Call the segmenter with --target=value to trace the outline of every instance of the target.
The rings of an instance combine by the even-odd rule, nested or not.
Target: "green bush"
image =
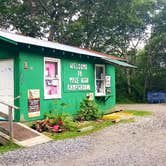
[[[74,122],[73,117],[67,114],[63,114],[63,117],[62,115],[61,119],[63,123],[64,128],[69,131],[76,131],[78,129],[77,124],[78,123]]]
[[[85,120],[87,121],[99,119],[101,116],[101,115],[98,108],[97,104],[92,100],[86,99],[84,99],[80,104],[80,110],[78,112],[76,119],[80,121],[85,121]]]
[[[68,105],[64,103],[60,103],[60,107],[58,109],[57,105],[58,107],[58,103],[56,99],[54,102],[54,109],[49,111],[50,112],[45,113],[45,119],[49,119],[49,120],[52,125],[57,124],[58,124],[58,122],[62,120],[62,116],[64,116],[63,109],[64,111],[64,108]]]
[[[65,103],[61,103],[59,109],[54,109],[57,108],[57,101],[54,102],[55,108],[52,110],[51,110],[45,114],[45,119],[40,121],[37,121],[33,126],[33,128],[40,132],[46,131],[53,132],[71,131],[73,131],[77,130],[77,123],[75,122],[74,121],[72,117],[66,113],[63,112],[63,110],[66,105]]]

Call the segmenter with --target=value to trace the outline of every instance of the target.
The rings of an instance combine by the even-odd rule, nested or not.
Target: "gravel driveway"
[[[135,105],[121,105],[116,107],[122,108],[153,111],[154,112],[153,116],[137,118],[137,121],[133,123],[119,124],[111,126],[88,136],[73,139],[69,139],[61,141],[53,141],[45,144],[39,145],[33,147],[6,153],[0,156],[0,166],[33,166],[77,166],[166,166],[166,105],[162,104],[139,104]]]

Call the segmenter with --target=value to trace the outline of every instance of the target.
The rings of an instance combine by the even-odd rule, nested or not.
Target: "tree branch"
[[[41,6],[45,11],[49,16],[51,14],[48,9],[43,3],[42,0],[38,0]]]

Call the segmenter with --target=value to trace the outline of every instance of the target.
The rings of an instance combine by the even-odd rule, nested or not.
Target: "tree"
[[[43,26],[42,26],[44,30],[43,31],[44,33],[48,33],[48,40],[53,41],[57,40],[56,41],[65,43],[65,40],[64,35],[68,25],[73,21],[73,17],[77,15],[78,9],[77,10],[78,4],[78,2],[73,0],[48,0],[50,1],[42,0],[37,0],[36,6],[38,9],[38,10],[40,9],[42,17],[41,18],[43,22]]]
[[[158,11],[154,18],[153,22],[152,33],[151,38],[150,38],[148,43],[145,48],[147,52],[147,66],[149,67],[148,71],[147,78],[149,81],[149,88],[146,82],[145,87],[145,89],[165,89],[166,91],[166,87],[164,82],[166,81],[166,44],[165,46],[166,40],[166,2],[159,1],[158,8],[159,6]]]
[[[1,0],[0,3],[0,26],[1,28],[5,28],[5,29],[10,27],[11,26],[11,22],[10,22],[12,15],[12,13],[15,13],[15,9],[19,3],[17,0],[12,0],[14,1],[10,0]]]
[[[55,41],[66,44],[84,47],[111,54],[124,58],[127,62],[135,64],[137,61],[137,47],[140,41],[144,40],[146,37],[146,30],[148,25],[152,24],[152,20],[155,10],[156,0],[90,0],[17,0],[2,0],[0,4],[0,22],[1,20],[0,26],[3,28],[11,28],[25,35],[36,37],[44,37],[51,41]],[[123,82],[120,80],[124,80],[124,82],[127,87],[127,93],[132,94],[132,84],[135,80],[135,71],[131,71],[127,69],[122,71],[123,75],[119,75],[117,83],[119,87],[122,87]],[[163,2],[158,3],[159,11],[163,11]],[[150,55],[146,48],[146,52]],[[156,26],[155,30],[158,31]]]
[[[66,43],[70,43],[74,45],[92,48],[101,51],[101,50],[109,52],[111,51],[120,54],[124,56],[127,49],[125,48],[129,48],[131,40],[142,37],[141,34],[144,34],[144,30],[146,29],[146,25],[150,23],[150,14],[149,14],[152,10],[153,0],[142,0],[140,1],[134,0],[76,0],[78,1],[70,0],[8,0],[6,1],[2,0],[2,4],[1,8],[5,9],[7,16],[7,20],[3,10],[1,11],[1,16],[18,31],[22,33],[27,34],[33,36],[39,36],[47,34],[48,39]]]
[[[166,44],[165,46],[166,40],[166,30],[165,32],[166,26],[166,3],[161,1],[158,1],[155,16],[154,14],[152,22],[151,26],[152,26],[151,36],[148,41],[144,49],[140,52],[137,55],[136,61],[138,68],[135,75],[132,79],[136,82],[135,86],[143,97],[143,100],[145,100],[146,94],[147,91],[152,90],[166,90],[166,83],[165,85],[166,79]]]
[[[67,25],[68,24],[72,21],[73,16],[75,16],[77,12],[77,7],[76,9],[77,4],[76,1],[68,0],[13,0],[15,1],[10,0],[4,1],[1,4],[2,11],[0,11],[1,15],[1,20],[2,20],[9,26],[7,27],[12,26],[15,30],[25,35],[31,36],[34,37],[46,37],[47,35],[48,40],[54,41],[58,41],[63,42],[63,35]],[[8,28],[2,24],[1,23],[1,27],[6,28]],[[7,14],[7,16],[4,15]]]
[[[22,1],[20,0],[2,0],[1,4],[0,2],[0,8],[3,10],[0,10],[1,15],[0,19],[1,21],[1,25],[0,23],[1,28],[6,29],[16,30],[18,33],[22,33],[22,34],[34,37],[42,35],[41,34],[41,28],[40,30],[41,25],[38,18],[37,18],[35,10],[35,6],[33,6],[33,4],[31,0]]]

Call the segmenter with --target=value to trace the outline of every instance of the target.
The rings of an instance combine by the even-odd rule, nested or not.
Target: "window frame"
[[[44,57],[44,78],[43,76],[44,82],[44,99],[56,99],[61,98],[61,60],[56,58]],[[58,94],[54,95],[47,95],[46,92],[46,81],[48,78],[46,76],[46,72],[45,68],[46,66],[46,62],[50,62],[55,63],[53,62],[57,63],[57,70],[58,68],[57,76],[59,77],[56,77],[52,78],[52,80],[56,80],[58,81],[58,85],[57,90],[58,88]],[[51,81],[51,77],[50,79]]]
[[[96,97],[101,96],[106,96],[106,87],[105,80],[106,70],[106,66],[103,64],[95,64],[95,95]],[[98,93],[97,90],[97,86],[96,81],[97,83],[96,72],[96,68],[98,67],[103,67],[104,77],[104,78],[100,80],[102,80],[104,84],[103,89],[104,87],[103,92],[105,93]]]

